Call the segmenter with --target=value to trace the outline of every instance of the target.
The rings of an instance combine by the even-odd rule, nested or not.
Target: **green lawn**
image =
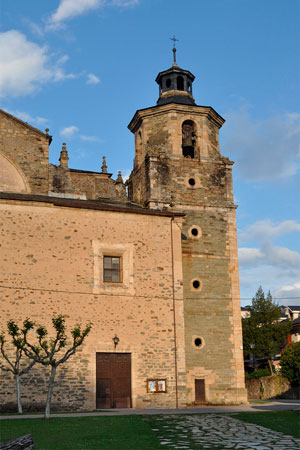
[[[53,418],[47,421],[43,419],[21,419],[1,420],[0,425],[1,441],[4,441],[16,438],[28,433],[32,433],[35,444],[37,450],[91,450],[95,449],[100,450],[152,450],[163,449],[158,440],[152,431],[149,425],[142,420],[142,416],[137,416],[109,417],[103,416],[101,417]]]
[[[48,421],[41,419],[9,419],[0,421],[0,440],[4,441],[16,438],[28,433],[33,434],[36,450],[123,450],[149,450],[170,449],[169,445],[160,445],[153,429],[160,429],[159,434],[161,438],[170,438],[170,433],[168,423],[168,418],[162,415],[132,416],[109,416],[87,417],[52,418]],[[228,414],[234,418],[247,422],[254,423],[299,438],[299,412],[293,411],[279,411],[277,412],[237,413]],[[175,422],[180,420],[185,416],[174,416]],[[177,431],[174,426],[172,430],[172,436],[176,435]],[[202,449],[197,446],[192,448]]]
[[[269,412],[240,413],[236,413],[232,415],[235,418],[247,422],[257,424],[276,431],[279,431],[285,434],[300,438],[300,411],[271,411]]]

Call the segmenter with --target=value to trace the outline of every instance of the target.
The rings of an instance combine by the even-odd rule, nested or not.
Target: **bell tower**
[[[200,402],[217,403],[241,403],[247,401],[244,378],[236,229],[236,207],[233,200],[232,173],[233,162],[221,155],[219,145],[219,130],[225,121],[212,107],[196,105],[191,89],[195,78],[191,72],[178,67],[176,60],[176,46],[173,47],[173,66],[157,75],[156,80],[159,86],[159,96],[156,106],[138,110],[128,126],[135,136],[135,157],[133,170],[127,183],[129,199],[148,208],[156,208],[186,213],[182,229],[182,252],[186,369],[187,384],[186,389],[188,405]]]

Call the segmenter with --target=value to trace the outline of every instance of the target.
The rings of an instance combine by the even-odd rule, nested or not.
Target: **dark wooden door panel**
[[[96,407],[100,409],[105,408],[131,408],[131,355],[126,353],[96,353]]]
[[[205,401],[205,380],[203,379],[195,379],[195,401],[198,403],[204,403]]]
[[[96,405],[97,409],[109,408],[113,408],[112,401],[112,391],[111,380],[105,380],[99,379],[96,384],[97,400]]]

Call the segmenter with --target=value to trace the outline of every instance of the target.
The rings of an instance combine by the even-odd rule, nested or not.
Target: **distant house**
[[[291,332],[291,342],[299,342],[300,340],[300,317],[296,318],[298,319],[293,320],[293,326]]]
[[[241,317],[244,318],[249,317],[250,315],[250,306],[248,305],[245,307],[242,306],[241,309]]]
[[[285,320],[287,319],[294,320],[300,317],[300,306],[283,306],[283,305],[279,308],[281,308],[281,315],[280,320]]]

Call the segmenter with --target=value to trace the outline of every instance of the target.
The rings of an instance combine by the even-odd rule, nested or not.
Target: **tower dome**
[[[173,57],[174,61],[172,67],[158,74],[155,81],[159,84],[159,97],[156,105],[162,105],[170,103],[176,103],[190,105],[195,105],[194,99],[192,95],[192,84],[195,78],[195,77],[192,73],[177,66],[176,59],[176,49],[174,44],[173,51]]]

